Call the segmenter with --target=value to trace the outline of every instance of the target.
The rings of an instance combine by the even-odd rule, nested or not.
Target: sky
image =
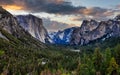
[[[98,21],[107,20],[113,18],[120,13],[120,0],[0,0],[0,5],[14,15],[21,15],[32,14],[43,19],[43,23],[45,27],[46,27],[48,31],[55,31],[62,30],[66,28],[77,26],[81,27],[79,26],[81,25],[83,20],[88,20],[93,19]]]

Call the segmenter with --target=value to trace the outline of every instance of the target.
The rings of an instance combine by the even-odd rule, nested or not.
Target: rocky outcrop
[[[42,19],[39,18],[30,14],[28,15],[21,15],[17,16],[17,18],[21,26],[27,31],[34,37],[44,43],[47,43],[51,41],[48,35],[48,33],[44,26],[43,25]]]
[[[90,43],[90,42],[101,38],[101,39],[105,39],[104,40],[109,37],[119,37],[120,35],[120,17],[118,16],[116,17],[114,18],[116,19],[111,20],[98,22],[93,20],[89,21],[85,20],[85,22],[84,20],[81,27],[74,29],[72,36],[73,36],[70,42],[71,45],[84,45]]]
[[[80,44],[83,45],[84,43],[85,42],[87,43],[89,41],[83,41],[85,40],[86,37],[87,39],[86,35],[87,35],[92,31],[98,27],[99,24],[100,23],[94,20],[88,21],[89,20],[84,20],[81,26],[82,27],[79,27],[75,29],[74,30],[72,34],[72,37],[70,43],[72,45],[76,45]],[[89,39],[89,38],[88,37],[88,39]]]

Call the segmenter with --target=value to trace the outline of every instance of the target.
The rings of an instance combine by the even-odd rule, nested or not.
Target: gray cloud
[[[0,5],[2,5],[13,4],[15,2],[12,0],[0,0]]]
[[[107,11],[107,9],[104,9],[99,7],[87,8],[83,6],[77,6],[77,7],[72,5],[71,2],[67,2],[63,0],[0,0],[0,5],[4,5],[9,4],[7,5],[13,4],[18,5],[23,7],[23,11],[24,10],[35,13],[38,12],[44,12],[56,14],[76,14],[91,15],[96,15],[101,14]]]
[[[108,16],[114,15],[115,12],[119,12],[119,9],[118,10],[114,10],[113,12],[113,10],[97,7],[90,7],[90,8],[82,6],[74,6],[70,3],[72,2],[67,2],[63,0],[0,0],[0,5],[17,5],[23,7],[22,10],[28,11],[30,13],[35,13],[44,12],[53,14],[66,15],[76,15],[77,18],[73,19],[73,20],[77,21],[81,21],[85,19],[89,19],[102,20],[106,20],[110,17]],[[62,23],[56,22],[53,21],[53,23],[49,22],[52,26],[55,24],[59,26],[56,28],[60,28],[60,25],[66,28],[67,28],[68,25]],[[118,5],[117,8],[119,8],[120,8],[120,5]],[[48,27],[50,28],[49,25]],[[46,25],[48,25],[47,23]]]
[[[35,0],[34,2],[31,0],[27,1],[29,0],[26,0],[25,3],[26,10],[33,12],[44,12],[58,14],[73,14],[78,13],[79,10],[82,10],[87,8],[82,6],[76,7],[75,8],[72,4],[71,6],[71,2],[67,2],[63,1],[59,3],[60,2],[55,1],[55,2],[52,0],[53,1],[49,0],[48,1],[46,0]]]
[[[25,11],[26,10],[27,10],[31,12],[45,12],[49,13],[62,14],[69,14],[74,13],[81,9],[85,9],[86,8],[81,6],[79,7],[73,7],[75,6],[71,5],[71,2],[66,2],[62,0],[0,0],[0,5],[9,5],[13,4],[21,6],[23,6]]]

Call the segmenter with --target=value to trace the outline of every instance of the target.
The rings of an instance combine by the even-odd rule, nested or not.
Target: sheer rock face
[[[30,14],[28,15],[21,15],[17,16],[17,18],[21,26],[27,31],[34,37],[41,41],[41,42],[45,43],[50,41],[50,39],[48,35],[48,33],[44,26],[43,27],[42,19],[41,19]]]
[[[113,20],[104,21],[98,22],[93,20],[89,21],[86,20],[84,21],[83,22],[81,26],[82,27],[79,27],[75,29],[74,30],[72,36],[73,36],[70,43],[72,45],[82,45],[90,43],[90,42],[101,38],[102,40],[104,38],[105,39],[109,37],[116,37],[120,36],[120,19],[119,21],[120,17],[118,16]]]
[[[24,31],[24,30],[19,24],[16,18],[11,14],[1,7],[0,8],[0,29],[2,29],[13,35],[18,38],[27,34],[27,32]],[[28,34],[28,35],[29,35],[30,34]]]
[[[87,43],[90,38],[86,37],[89,36],[89,33],[96,29],[98,26],[99,24],[100,23],[94,20],[89,21],[85,20],[84,20],[81,26],[82,27],[79,27],[75,29],[74,29],[70,43],[70,44],[75,45],[81,44],[82,45],[85,43],[83,42]],[[84,40],[87,39],[86,41]]]

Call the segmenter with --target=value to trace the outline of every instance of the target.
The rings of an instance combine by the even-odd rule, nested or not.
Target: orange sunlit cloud
[[[23,6],[13,5],[2,5],[2,7],[11,13],[15,15],[18,15],[23,14],[21,15],[25,14],[28,14],[28,12],[24,11],[24,7]]]
[[[3,8],[7,10],[21,10],[23,7],[22,6],[12,5],[3,5]]]

